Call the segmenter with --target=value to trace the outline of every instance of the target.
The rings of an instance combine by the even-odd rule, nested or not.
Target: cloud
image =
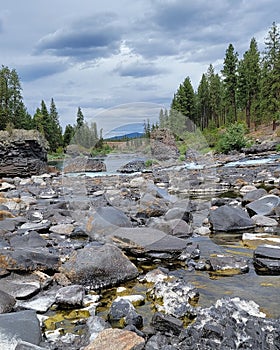
[[[66,63],[60,62],[42,62],[38,63],[29,64],[21,65],[23,66],[19,65],[17,67],[17,71],[20,77],[23,82],[28,82],[43,78],[49,76],[66,71],[69,67],[70,66]]]
[[[121,76],[127,76],[135,78],[140,78],[150,76],[155,76],[161,74],[166,73],[166,69],[165,69],[155,66],[155,64],[146,62],[141,62],[137,61],[135,62],[131,62],[127,64],[123,63],[122,63],[113,71],[119,74]]]
[[[121,34],[122,30],[121,26],[114,21],[115,17],[113,14],[98,14],[95,17],[83,18],[77,22],[71,24],[45,36],[40,39],[35,48],[35,53],[38,54],[46,53],[56,56],[69,57],[81,61],[107,57],[119,51],[121,40]]]

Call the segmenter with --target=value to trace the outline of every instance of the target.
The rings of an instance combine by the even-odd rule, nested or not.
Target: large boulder
[[[224,232],[240,230],[252,228],[254,227],[254,221],[249,217],[248,213],[241,209],[226,205],[224,205],[214,210],[210,210],[209,220],[212,227],[213,231],[224,231]]]
[[[15,176],[25,177],[42,174],[47,171],[47,142],[41,134],[36,130],[13,130],[12,132],[4,131],[0,131],[0,177],[17,177]]]
[[[138,271],[135,265],[123,254],[119,248],[110,244],[104,244],[106,245],[89,246],[73,252],[70,256],[69,260],[62,265],[61,272],[65,274],[72,283],[81,284],[89,287],[95,289],[112,286],[117,284],[137,277]]]
[[[179,152],[177,147],[175,141],[173,134],[167,129],[155,129],[155,130],[151,132],[150,144],[151,146],[151,153],[154,158],[160,160],[164,161],[172,159],[178,159],[179,155]]]
[[[280,207],[280,197],[279,197],[275,195],[266,195],[261,198],[254,201],[246,205],[246,208],[251,215],[267,215],[267,216],[275,214],[275,210],[277,210],[277,207]]]

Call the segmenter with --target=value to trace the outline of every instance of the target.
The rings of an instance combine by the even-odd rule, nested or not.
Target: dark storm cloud
[[[140,62],[131,62],[133,63],[119,65],[114,71],[115,72],[119,74],[121,76],[127,76],[137,78],[159,75],[160,74],[167,73],[166,69],[161,69],[153,64],[152,63]]]
[[[118,51],[121,40],[122,26],[115,21],[115,17],[111,14],[99,14],[94,17],[84,18],[66,27],[61,28],[56,31],[45,36],[36,44],[36,54],[45,53],[57,56],[70,57],[78,60],[93,59],[104,57],[107,57]]]
[[[29,65],[19,66],[17,68],[17,70],[20,77],[24,82],[28,82],[32,81],[49,76],[66,71],[68,69],[68,65],[64,63],[58,62],[53,62],[49,63],[45,62],[44,63],[28,64]]]

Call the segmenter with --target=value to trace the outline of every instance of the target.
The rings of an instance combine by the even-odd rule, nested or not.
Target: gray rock
[[[41,273],[23,274],[11,273],[10,275],[1,278],[1,290],[9,294],[17,299],[25,299],[39,292],[43,288],[47,287],[51,283],[52,279],[47,275]]]
[[[30,271],[39,270],[43,271],[46,270],[50,270],[57,271],[60,264],[60,258],[56,255],[49,253],[48,248],[24,248],[18,248],[14,250],[8,250],[0,249],[0,267],[12,271]]]
[[[100,207],[96,209],[96,210],[88,221],[87,227],[87,231],[89,235],[95,237],[95,235],[105,234],[106,235],[110,234],[115,231],[120,227],[133,227],[128,217],[121,211],[113,207]]]
[[[151,257],[157,258],[170,259],[178,257],[182,251],[186,248],[187,244],[186,240],[178,238],[177,237],[165,234],[164,232],[156,229],[150,228],[140,227],[138,228],[120,228],[111,235],[114,242],[117,243],[120,248],[130,251],[137,255],[138,254],[142,255],[145,254]]]
[[[175,219],[165,220],[165,218],[164,218],[158,217],[160,218],[150,218],[146,224],[149,227],[160,230],[166,233],[167,234],[173,235],[181,238],[186,237],[188,237],[192,235],[192,229],[190,225],[184,221],[180,219]]]
[[[87,320],[87,326],[89,330],[90,337],[89,342],[92,342],[102,330],[109,328],[110,328],[110,326],[108,322],[107,322],[102,318],[98,316],[90,316]]]
[[[151,323],[151,324],[155,330],[164,334],[171,335],[179,335],[183,329],[183,321],[180,320],[172,316],[163,314],[164,313],[156,312],[153,316]]]
[[[248,259],[242,257],[234,256],[225,256],[219,255],[214,257],[210,257],[207,261],[211,267],[211,270],[218,274],[225,275],[230,274],[228,275],[247,273],[249,270],[249,263]]]
[[[144,218],[156,217],[164,215],[167,211],[170,203],[169,201],[163,198],[159,198],[155,196],[150,193],[144,193],[142,197],[140,199],[140,203],[139,207],[137,211],[137,217]]]
[[[257,248],[254,252],[253,260],[254,264],[254,266],[258,274],[263,274],[280,275],[280,246],[261,245],[257,247]]]
[[[7,313],[12,311],[14,306],[16,302],[16,301],[13,296],[10,295],[0,289],[0,314],[3,313]],[[1,285],[0,287],[1,289]]]
[[[192,349],[195,343],[195,349],[263,349],[272,349],[280,344],[279,338],[280,334],[279,321],[265,318],[265,314],[259,311],[259,306],[251,300],[241,300],[238,298],[225,298],[217,301],[215,305],[208,308],[198,310],[198,315],[195,321],[184,330],[177,339],[178,349]]]
[[[56,303],[61,305],[64,306],[68,306],[75,307],[73,306],[79,307],[83,305],[83,301],[85,296],[85,289],[83,286],[79,285],[72,285],[70,286],[62,287],[57,291],[55,299]]]
[[[210,210],[209,220],[212,227],[213,231],[231,231],[247,229],[254,227],[254,223],[250,217],[249,217],[248,213],[243,210],[239,208],[235,208],[230,206],[224,205],[214,210]]]
[[[119,248],[109,244],[106,244],[102,246],[89,246],[72,253],[68,261],[62,265],[61,270],[70,280],[73,283],[81,284],[89,287],[93,289],[97,289],[114,285],[134,278],[138,275],[138,271],[135,265],[131,263],[127,257],[123,254]]]
[[[108,318],[109,322],[113,325],[120,321],[120,320],[124,319],[125,323],[125,325],[132,325],[136,327],[137,328],[141,328],[143,325],[143,317],[138,314],[137,313],[134,307],[130,301],[123,299],[121,299],[117,301],[113,301],[113,302],[110,309],[108,314]]]
[[[40,234],[35,231],[31,231],[26,234],[22,235],[16,235],[10,238],[10,245],[15,248],[35,248],[46,247],[47,243],[45,239],[40,236]]]
[[[273,227],[278,226],[278,222],[274,219],[263,215],[255,215],[251,217],[253,218],[252,219],[257,226],[259,226],[264,227],[262,226],[269,227]]]
[[[14,343],[16,345],[18,341],[22,340],[35,345],[39,345],[41,341],[42,337],[39,320],[38,319],[35,311],[27,310],[26,311],[22,311],[5,314],[0,314],[0,342],[5,350],[5,345],[10,346]]]
[[[88,172],[102,172],[106,171],[106,166],[104,162],[103,161],[88,157],[84,156],[86,157],[77,157],[68,159],[64,162],[64,166],[63,169],[64,173]]]
[[[134,160],[127,163],[120,168],[119,167],[118,172],[122,173],[126,173],[141,172],[145,167],[145,162],[142,160]]]
[[[260,189],[256,189],[252,191],[246,193],[243,197],[242,201],[243,203],[247,203],[252,202],[261,198],[266,195],[267,195],[267,191],[265,189],[261,188]]]
[[[275,214],[275,210],[280,206],[280,199],[278,196],[274,195],[267,195],[246,205],[246,208],[251,215],[263,215],[267,216]]]

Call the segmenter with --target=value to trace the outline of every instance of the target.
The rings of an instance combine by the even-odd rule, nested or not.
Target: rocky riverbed
[[[280,165],[277,161],[265,164],[228,167],[223,164],[233,159],[215,159],[208,162],[204,159],[200,166],[188,167],[181,165],[158,165],[146,170],[138,161],[135,173],[130,164],[128,174],[95,177],[52,173],[24,178],[1,178],[0,184],[0,343],[3,349],[144,349],[148,350],[205,349],[280,349],[280,293],[280,239],[279,230],[280,186],[279,181]]]

